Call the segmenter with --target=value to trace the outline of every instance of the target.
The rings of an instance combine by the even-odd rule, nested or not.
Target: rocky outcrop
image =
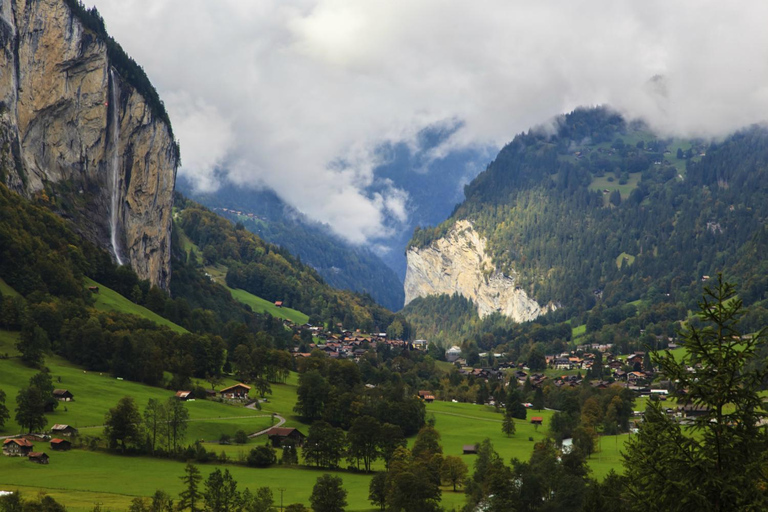
[[[469,221],[459,220],[445,236],[422,248],[411,247],[407,253],[407,268],[405,282],[405,300],[406,304],[418,297],[433,295],[457,293],[473,301],[481,318],[496,312],[503,314],[518,322],[533,320],[540,315],[554,309],[552,305],[542,307],[517,286],[514,278],[504,275],[496,270],[490,258],[485,252],[486,241],[473,227]]]
[[[0,178],[11,188],[25,195],[43,197],[61,214],[72,219],[83,235],[131,265],[139,276],[166,288],[170,279],[170,238],[173,194],[177,164],[177,153],[170,127],[157,118],[147,102],[110,62],[105,41],[84,26],[63,0],[0,0],[0,140],[2,147]],[[112,192],[116,194],[115,248],[111,242]],[[113,185],[112,172],[118,173]]]

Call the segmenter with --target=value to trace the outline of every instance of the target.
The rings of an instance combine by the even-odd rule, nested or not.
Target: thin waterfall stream
[[[110,220],[110,234],[113,253],[119,266],[123,264],[117,242],[118,220],[119,182],[119,142],[120,132],[118,107],[117,86],[115,78],[114,71],[110,68],[111,87],[110,104],[109,102],[110,114],[110,142],[112,153],[109,167],[111,191]]]

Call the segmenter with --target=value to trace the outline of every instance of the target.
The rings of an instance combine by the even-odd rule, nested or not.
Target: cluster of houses
[[[238,210],[227,208],[222,208],[216,207],[211,209],[215,211],[220,211],[226,213],[232,214],[233,215],[244,216],[250,219],[255,219],[257,218],[262,220],[266,220],[266,218],[255,214],[254,213],[244,212],[242,210]]]
[[[34,451],[34,442],[48,442],[52,451],[64,451],[69,450],[72,446],[71,442],[68,438],[77,435],[77,429],[71,426],[62,424],[56,424],[51,429],[51,435],[62,437],[52,437],[47,435],[31,434],[19,437],[4,439],[2,449],[3,455],[11,457],[27,457],[29,461],[41,464],[48,464],[50,457],[45,452],[39,451]]]
[[[655,373],[652,367],[646,369],[645,352],[635,352],[623,358],[615,355],[610,352],[611,345],[601,345],[597,348],[601,353],[603,366],[610,369],[611,375],[615,381],[626,382],[631,386],[646,384],[653,380]],[[556,355],[547,355],[546,359],[548,367],[559,370],[574,370],[587,371],[591,369],[596,359],[595,352],[583,352],[577,349],[578,351]],[[574,385],[580,384],[580,379],[562,378],[562,382]]]
[[[310,352],[302,352],[296,347],[293,354],[297,358],[310,356],[312,351],[319,350],[329,357],[335,359],[353,359],[357,361],[369,350],[376,350],[379,345],[383,344],[395,348],[401,349],[405,348],[416,350],[425,349],[426,343],[423,339],[412,342],[388,338],[386,333],[376,333],[365,335],[358,332],[345,331],[338,335],[326,332],[321,332],[319,328],[306,324],[300,329],[307,329],[311,331],[314,337],[318,338],[319,342],[309,344]]]

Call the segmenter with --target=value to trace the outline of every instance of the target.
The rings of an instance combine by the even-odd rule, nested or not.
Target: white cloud
[[[546,0],[535,2],[510,1],[404,0],[96,0],[111,33],[145,69],[166,102],[182,149],[183,172],[202,187],[214,187],[213,169],[226,166],[236,183],[272,186],[283,199],[312,218],[329,224],[346,239],[361,243],[387,234],[407,217],[407,195],[393,186],[367,188],[375,182],[376,148],[381,142],[411,141],[422,128],[438,123],[461,121],[461,128],[448,139],[447,147],[501,145],[522,130],[581,105],[609,104],[630,115],[644,117],[655,127],[667,133],[718,136],[750,123],[764,121],[768,106],[768,35],[763,26],[768,16],[767,2],[680,1]]]

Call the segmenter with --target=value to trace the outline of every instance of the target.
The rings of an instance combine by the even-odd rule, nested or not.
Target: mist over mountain
[[[284,203],[273,191],[246,189],[228,184],[211,193],[195,193],[189,181],[181,177],[177,182],[178,190],[215,211],[220,215],[242,225],[265,241],[281,246],[300,258],[302,262],[314,268],[329,285],[336,287],[369,294],[380,304],[392,310],[398,310],[402,307],[404,298],[402,284],[395,272],[380,259],[374,250],[366,246],[355,246],[333,233],[328,226],[312,221],[300,212]]]

